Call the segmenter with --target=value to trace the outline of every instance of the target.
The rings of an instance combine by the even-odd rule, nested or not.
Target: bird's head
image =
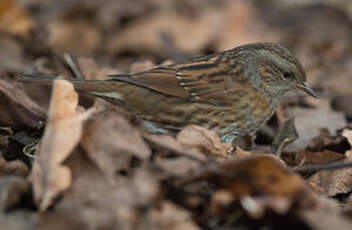
[[[297,58],[293,55],[291,51],[278,44],[272,43],[258,43],[256,44],[250,44],[251,48],[255,51],[256,55],[256,63],[258,68],[259,76],[261,82],[268,91],[274,94],[282,94],[290,90],[297,89],[301,90],[310,95],[318,99],[318,96],[306,82],[306,77],[305,72],[301,64]]]

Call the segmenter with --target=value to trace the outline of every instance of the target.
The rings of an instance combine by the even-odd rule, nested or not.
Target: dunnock
[[[209,55],[191,58],[184,61],[165,66],[159,66],[146,71],[133,74],[112,75],[106,80],[91,80],[69,79],[76,88],[105,99],[131,112],[144,121],[144,125],[152,132],[162,132],[170,130],[178,130],[189,124],[195,124],[213,130],[219,134],[223,142],[231,143],[235,138],[254,134],[268,121],[275,111],[280,97],[289,90],[300,89],[312,96],[317,97],[313,90],[306,84],[305,73],[299,61],[289,50],[277,44],[271,43],[257,43],[245,45],[229,50]],[[50,84],[55,77],[40,75],[24,74],[21,79],[22,81],[37,82],[44,84]]]

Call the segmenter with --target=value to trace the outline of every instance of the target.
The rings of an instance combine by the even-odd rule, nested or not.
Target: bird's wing
[[[230,105],[231,101],[229,101],[228,90],[236,81],[237,76],[243,71],[243,66],[239,64],[229,63],[224,56],[220,54],[205,56],[198,58],[193,58],[180,63],[176,63],[168,66],[157,67],[153,69],[135,74],[136,75],[110,75],[112,79],[126,82],[151,89],[164,94],[175,96],[187,99],[191,101],[208,103],[219,106],[225,106]]]

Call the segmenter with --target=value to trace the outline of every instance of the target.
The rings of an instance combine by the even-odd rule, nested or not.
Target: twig
[[[338,162],[331,163],[325,164],[321,164],[307,165],[295,167],[291,168],[294,169],[292,170],[298,173],[308,172],[324,170],[330,170],[346,168],[352,167],[352,162],[346,162],[340,161]]]
[[[63,56],[64,63],[68,66],[69,69],[76,78],[81,79],[83,78],[81,72],[72,58],[70,54],[66,53],[64,53]]]

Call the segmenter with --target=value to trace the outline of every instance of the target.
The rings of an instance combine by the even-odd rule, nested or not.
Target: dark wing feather
[[[224,106],[231,105],[227,95],[228,91],[227,89],[234,83],[230,75],[234,76],[233,71],[241,69],[239,64],[234,68],[222,54],[216,54],[214,55],[206,56],[199,58],[193,58],[180,63],[176,63],[165,67],[161,66],[153,69],[128,76],[129,75],[110,75],[111,79],[127,82],[151,89],[164,94],[185,98],[191,101],[208,103],[219,106]]]
[[[177,69],[170,67],[159,67],[143,72],[132,75],[109,75],[113,80],[117,80],[126,82],[157,91],[158,92],[163,93],[169,95],[181,97],[187,97],[188,93],[178,84],[178,80],[175,76]]]

